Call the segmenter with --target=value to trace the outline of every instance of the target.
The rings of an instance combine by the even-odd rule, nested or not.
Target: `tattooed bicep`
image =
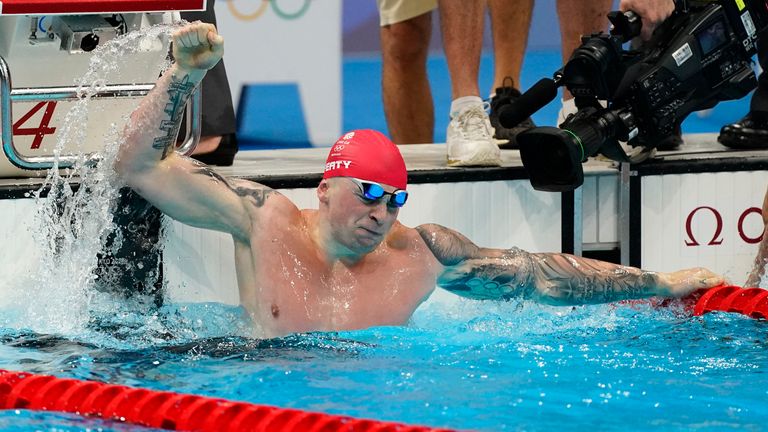
[[[463,235],[455,231],[437,224],[424,224],[415,228],[440,263],[445,266],[450,266],[455,265],[467,259],[477,256],[479,248],[467,238]]]
[[[279,195],[279,193],[273,189],[255,182],[238,179],[227,179],[219,174],[209,167],[203,164],[198,163],[193,173],[195,175],[206,176],[212,181],[220,184],[247,201],[257,207],[262,207],[270,196],[275,195]]]
[[[262,207],[270,197],[280,195],[278,192],[271,188],[257,183],[249,182],[236,182],[231,189],[239,196],[245,199],[256,207]]]
[[[196,167],[192,170],[192,175],[208,177],[211,181],[222,184],[231,189],[228,181],[222,176],[206,165],[202,163],[195,160],[191,160]]]

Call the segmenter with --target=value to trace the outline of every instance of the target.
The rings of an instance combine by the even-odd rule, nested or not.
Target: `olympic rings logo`
[[[311,0],[304,0],[301,6],[294,11],[288,11],[282,6],[280,6],[278,0],[261,0],[259,5],[254,12],[243,12],[237,8],[235,4],[236,0],[226,0],[227,6],[231,14],[236,18],[243,21],[253,21],[259,19],[266,11],[270,5],[275,15],[284,20],[295,20],[300,18],[305,15],[310,6]]]

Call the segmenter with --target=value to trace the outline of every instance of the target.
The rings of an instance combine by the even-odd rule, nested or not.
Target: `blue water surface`
[[[572,308],[542,306],[531,303],[463,302],[449,306],[434,303],[417,311],[410,326],[375,328],[350,332],[301,334],[266,341],[246,337],[248,325],[240,308],[214,304],[170,305],[158,311],[125,309],[107,316],[94,316],[88,328],[78,335],[43,335],[9,325],[0,332],[0,368],[197,394],[249,402],[440,427],[486,431],[525,430],[763,430],[768,415],[767,323],[733,314],[714,314],[694,318],[674,309],[604,305]],[[55,414],[10,411],[0,414],[0,430],[123,430],[119,424]]]

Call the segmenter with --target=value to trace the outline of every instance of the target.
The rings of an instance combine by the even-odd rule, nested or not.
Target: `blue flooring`
[[[308,146],[305,127],[297,94],[290,93],[293,104],[285,104],[285,92],[291,93],[292,89],[272,91],[279,100],[269,101],[269,90],[262,89],[258,91],[246,91],[240,108],[241,124],[245,124],[242,118],[286,118],[256,127],[260,132],[267,131],[264,138],[258,136],[255,142],[251,131],[241,138],[242,148],[279,148]],[[387,132],[387,127],[382,105],[381,84],[381,59],[377,54],[366,57],[353,57],[343,59],[342,130],[347,130],[369,128]],[[450,103],[450,80],[444,56],[434,55],[428,61],[428,71],[435,109],[435,125],[434,136],[435,142],[444,142]],[[692,114],[683,124],[683,133],[717,132],[722,125],[736,121],[748,111],[749,101],[748,97],[738,101],[723,102],[709,112]],[[561,66],[560,51],[530,51],[526,56],[521,78],[521,85],[524,90],[543,77],[551,77],[553,72]],[[488,54],[481,58],[479,81],[481,91],[490,92],[493,79],[492,55]],[[560,105],[559,98],[532,116],[537,125],[554,125]],[[252,107],[271,106],[271,113],[254,115]],[[268,132],[279,123],[282,129],[278,132]],[[252,98],[256,94],[262,100],[255,104]],[[282,105],[280,111],[273,108]],[[293,110],[286,113],[281,110]]]
[[[298,84],[290,84],[263,84],[246,86],[241,93],[242,100],[247,102],[241,104],[238,108],[237,127],[239,141],[247,144],[249,149],[285,148],[306,147],[310,146],[304,113],[301,105]],[[259,121],[262,119],[269,119],[269,121]]]

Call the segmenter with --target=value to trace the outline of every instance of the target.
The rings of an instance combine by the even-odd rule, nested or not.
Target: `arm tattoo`
[[[532,254],[534,263],[534,279],[538,294],[545,302],[557,304],[588,304],[603,303],[628,299],[646,298],[655,295],[659,282],[657,273],[564,254]]]
[[[655,296],[659,283],[658,274],[634,268],[559,253],[529,253],[516,248],[505,250],[479,248],[461,234],[438,225],[423,225],[416,228],[439,262],[447,267],[437,282],[442,287],[463,296],[478,299],[492,299],[533,298],[546,303],[563,305],[603,303],[620,300]]]
[[[442,264],[446,266],[452,266],[477,255],[480,249],[464,236],[457,232],[436,224],[427,224],[416,227],[417,231],[438,260]]]
[[[169,116],[161,121],[160,130],[165,132],[165,136],[157,137],[153,142],[153,149],[163,150],[162,159],[165,159],[172,149],[175,143],[180,125],[180,120],[187,100],[196,87],[191,83],[188,76],[184,76],[182,80],[180,80],[174,76],[167,91],[169,99],[163,111]]]
[[[249,198],[256,207],[262,207],[266,201],[269,196],[278,192],[270,188],[264,187],[258,188],[244,187],[240,186],[233,189],[232,190],[238,195],[244,198]]]
[[[532,284],[510,269],[519,267],[522,263],[512,264],[514,260],[526,259],[517,249],[502,251],[479,248],[462,234],[436,224],[427,224],[415,228],[439,262],[449,269],[438,279],[438,285],[461,296],[477,299],[509,299],[526,295],[521,290],[525,291]]]
[[[467,261],[465,265],[459,266],[444,273],[438,281],[438,285],[449,291],[465,297],[482,300],[509,300],[515,298],[528,298],[533,296],[534,286],[529,279],[527,274],[519,269],[526,266],[527,257],[524,251],[512,249],[504,258],[476,259]]]
[[[276,191],[267,187],[258,185],[244,186],[237,186],[233,187],[225,178],[208,167],[203,165],[198,165],[198,168],[191,174],[196,175],[202,175],[211,178],[214,182],[221,183],[234,193],[243,198],[247,198],[249,202],[250,202],[257,207],[263,207],[268,197],[274,194],[280,194]]]

